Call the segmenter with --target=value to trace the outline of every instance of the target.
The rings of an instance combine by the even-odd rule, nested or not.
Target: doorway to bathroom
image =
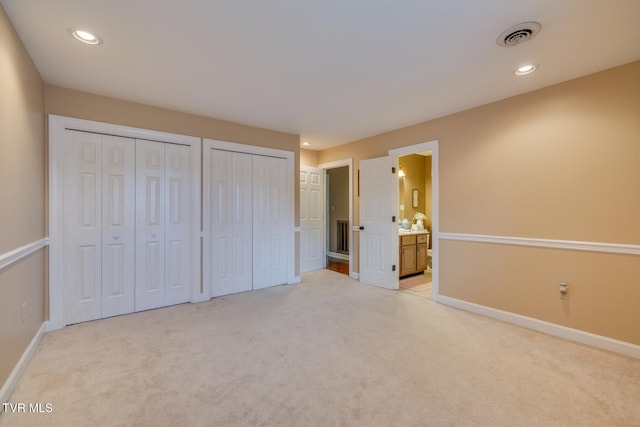
[[[420,297],[431,299],[432,287],[432,249],[431,245],[432,225],[432,154],[431,149],[417,153],[398,156],[398,196],[399,266],[398,270],[399,278],[399,290],[413,294]]]
[[[439,252],[439,215],[438,211],[439,197],[439,168],[438,141],[434,140],[414,145],[391,150],[387,153],[393,158],[398,169],[395,197],[395,210],[399,221],[407,220],[403,227],[398,226],[398,247],[398,263],[402,263],[402,247],[405,242],[405,259],[409,267],[403,270],[400,264],[398,270],[398,290],[437,301],[439,293],[439,270],[438,266]],[[415,272],[411,272],[412,251],[415,247]],[[404,174],[404,180],[400,181],[400,169]],[[418,223],[421,218],[424,231]],[[409,232],[400,230],[407,227]]]

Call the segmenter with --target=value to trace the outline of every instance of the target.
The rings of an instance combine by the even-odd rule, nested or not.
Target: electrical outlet
[[[563,282],[564,283],[560,283],[560,299],[568,299],[569,297],[569,288],[568,284]]]
[[[25,302],[23,302],[21,308],[22,322],[25,322],[26,320],[26,311],[27,303]]]

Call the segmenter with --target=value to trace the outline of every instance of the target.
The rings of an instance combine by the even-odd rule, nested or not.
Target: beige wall
[[[439,206],[440,232],[479,234],[640,245],[640,61],[466,111],[323,151],[319,155],[319,163],[354,157],[354,180],[360,160],[387,155],[388,150],[434,140],[439,140]],[[640,312],[637,308],[640,271],[640,256],[580,252],[450,241],[443,242],[440,255],[440,294],[633,343],[640,344]],[[571,294],[568,306],[558,299],[558,284],[563,281],[570,282]],[[354,196],[354,216],[359,217],[359,199]],[[593,275],[595,266],[601,270]]]
[[[44,189],[45,185],[44,170],[45,166],[44,119],[43,105],[44,97],[44,86],[41,78],[4,11],[0,5],[0,220],[0,255],[41,239],[45,237]],[[45,250],[40,250],[0,271],[0,386],[2,386],[38,329],[44,321],[45,263]],[[23,321],[23,305],[25,304]]]
[[[302,149],[300,149],[300,164],[304,166],[315,167],[319,166],[318,160],[319,152],[317,151]]]

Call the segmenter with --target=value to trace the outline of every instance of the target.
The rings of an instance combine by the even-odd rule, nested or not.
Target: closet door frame
[[[296,232],[295,221],[295,190],[294,185],[296,177],[294,170],[295,153],[290,151],[242,144],[204,138],[203,143],[203,208],[202,215],[203,221],[202,260],[211,260],[211,238],[210,219],[211,215],[210,208],[210,161],[209,150],[214,149],[249,154],[281,158],[285,159],[286,169],[285,173],[286,179],[286,200],[283,209],[287,226],[287,232],[285,253],[287,254],[287,284],[298,283],[301,278],[295,274],[295,236]],[[203,290],[204,294],[211,298],[211,273],[208,261],[202,264]]]
[[[64,248],[64,222],[63,218],[65,170],[65,137],[67,129],[96,133],[189,146],[191,154],[191,228],[190,233],[191,254],[190,272],[193,277],[190,302],[204,301],[210,298],[202,289],[201,270],[201,208],[201,161],[202,139],[195,137],[163,132],[54,115],[49,115],[49,162],[48,205],[49,285],[49,318],[47,330],[63,329],[65,322],[64,266],[66,262]]]

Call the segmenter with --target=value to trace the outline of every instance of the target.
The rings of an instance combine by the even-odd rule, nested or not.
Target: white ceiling
[[[629,0],[169,0],[0,0],[46,83],[89,92],[301,135],[301,140],[309,140],[312,149],[321,149],[410,125],[640,59],[640,0]],[[497,47],[495,40],[504,29],[524,21],[539,21],[542,25],[541,33],[527,43],[511,48]],[[67,34],[69,26],[97,32],[104,40],[103,46],[84,46]],[[529,76],[515,77],[511,71],[525,62],[539,63],[540,69]]]

